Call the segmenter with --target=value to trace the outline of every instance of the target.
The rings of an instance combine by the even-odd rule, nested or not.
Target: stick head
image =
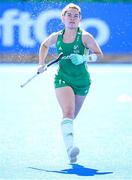
[[[23,86],[25,85],[20,85],[21,88],[25,87]]]

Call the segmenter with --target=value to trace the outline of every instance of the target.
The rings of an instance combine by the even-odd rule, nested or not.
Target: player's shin
[[[77,156],[79,153],[79,148],[74,146],[73,131],[73,119],[68,118],[64,118],[61,125],[62,132],[64,141],[67,151],[70,161],[70,163],[75,163],[77,160]]]
[[[65,145],[67,150],[73,146],[73,119],[68,118],[64,118],[61,124],[61,128],[64,141]]]

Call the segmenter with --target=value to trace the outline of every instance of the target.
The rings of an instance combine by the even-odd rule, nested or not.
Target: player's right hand
[[[43,73],[43,72],[47,70],[47,65],[45,64],[43,65],[39,65],[37,70],[37,74]]]

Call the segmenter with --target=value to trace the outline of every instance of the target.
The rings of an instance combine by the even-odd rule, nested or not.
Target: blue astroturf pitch
[[[22,179],[28,180],[32,179],[37,180],[39,179],[48,180],[78,180],[82,179],[99,180],[132,180],[132,65],[128,64],[118,64],[112,65],[108,64],[102,65],[101,64],[95,65],[89,64],[88,68],[91,75],[92,83],[89,93],[80,112],[80,113],[74,122],[75,142],[80,149],[80,153],[77,164],[69,164],[68,158],[65,149],[60,129],[61,118],[62,118],[61,110],[57,102],[54,91],[53,80],[56,69],[56,67],[51,67],[44,73],[35,78],[23,88],[19,86],[35,73],[37,65],[21,64],[1,64],[0,67],[0,180],[11,179],[9,180]]]

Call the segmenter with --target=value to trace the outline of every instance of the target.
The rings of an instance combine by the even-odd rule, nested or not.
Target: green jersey
[[[59,68],[55,78],[55,83],[57,80],[57,79],[61,79],[60,78],[65,82],[72,86],[79,87],[79,88],[88,87],[90,84],[90,76],[87,70],[87,66],[85,62],[79,65],[74,65],[68,57],[71,54],[77,54],[84,55],[86,51],[86,47],[84,45],[82,41],[82,30],[79,28],[78,28],[75,40],[71,43],[64,43],[63,40],[63,35],[65,30],[60,31],[60,32],[57,39],[56,46],[58,54],[62,52],[64,56],[59,62]],[[55,88],[59,87],[59,86],[55,84]]]

